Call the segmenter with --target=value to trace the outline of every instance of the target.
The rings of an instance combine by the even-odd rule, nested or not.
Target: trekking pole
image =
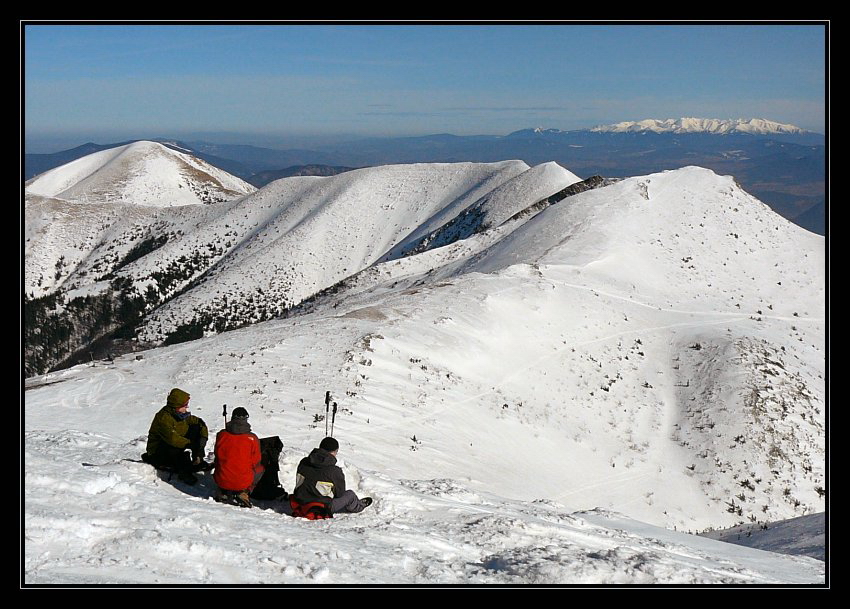
[[[225,403],[223,406],[223,414],[225,427],[226,427],[227,419],[227,406]]]
[[[325,401],[326,409],[326,415],[325,419],[326,425],[326,431],[325,436],[328,436],[328,419],[329,407],[331,396],[330,391],[326,391]]]
[[[333,435],[333,429],[335,420],[335,416],[337,411],[337,404],[335,401],[333,404],[332,414],[331,429],[331,438]]]

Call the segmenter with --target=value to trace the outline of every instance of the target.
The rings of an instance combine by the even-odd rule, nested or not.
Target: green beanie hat
[[[188,402],[190,398],[190,394],[178,388],[173,388],[169,394],[167,400],[167,404],[172,406],[176,408],[182,406]]]

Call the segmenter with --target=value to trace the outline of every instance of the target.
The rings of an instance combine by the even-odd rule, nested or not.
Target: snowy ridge
[[[595,132],[643,132],[647,131],[658,133],[701,133],[724,134],[737,132],[762,135],[777,134],[807,133],[806,131],[795,126],[762,119],[714,119],[694,118],[665,119],[647,119],[639,121],[627,121],[609,125],[600,125],[589,130]]]
[[[81,203],[94,202],[117,202],[160,207],[213,203],[235,198],[256,191],[255,187],[190,155],[170,149],[160,143],[141,141],[88,155],[35,177],[26,183],[26,191],[35,195],[50,197]]]
[[[382,257],[382,261],[389,260],[412,253],[419,253],[455,242],[498,226],[542,200],[581,180],[581,179],[555,163],[544,163],[523,172],[494,189],[458,214],[451,220],[425,236],[419,230]]]
[[[250,218],[265,213],[263,219],[252,223],[258,227],[244,237],[239,245],[191,290],[150,315],[141,336],[145,340],[159,341],[176,327],[204,315],[221,316],[231,309],[236,320],[252,315],[245,302],[266,317],[281,315],[286,309],[381,260],[397,257],[403,245],[466,208],[505,182],[532,170],[520,161],[489,164],[424,164],[389,166],[359,170],[327,178],[302,178],[294,195],[291,179],[279,180],[240,202],[224,217],[217,217],[212,231],[202,227],[192,237],[202,241],[207,233],[219,234],[223,222],[232,227],[240,222],[244,212]],[[575,178],[563,169],[557,178],[543,184],[554,193]],[[538,192],[524,193],[517,204],[532,203]]]

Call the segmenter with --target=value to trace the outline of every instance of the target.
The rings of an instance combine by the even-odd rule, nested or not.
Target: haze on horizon
[[[57,24],[21,23],[23,130],[26,152],[51,152],[88,142],[107,143],[131,139],[169,137],[287,148],[364,136],[412,136],[438,133],[500,135],[535,126],[567,130],[648,118],[763,118],[825,133],[828,24],[813,22],[794,24],[639,24],[596,25],[569,23],[535,24],[427,25],[415,23],[367,25],[201,24]]]

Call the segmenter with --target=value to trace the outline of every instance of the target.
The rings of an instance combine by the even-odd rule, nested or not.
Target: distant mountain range
[[[606,125],[595,127],[590,131],[601,132],[628,132],[685,133],[708,133],[717,134],[746,133],[756,135],[805,135],[811,133],[793,125],[779,123],[762,119],[742,119],[732,120],[689,118],[663,120],[651,119],[639,121],[623,122],[611,125]]]
[[[460,136],[445,134],[413,137],[369,138],[316,148],[279,150],[243,145],[229,145],[169,140],[157,140],[176,150],[183,150],[260,188],[274,179],[297,174],[305,166],[312,166],[313,175],[329,175],[354,168],[398,163],[493,162],[516,159],[532,165],[553,161],[581,176],[627,177],[694,165],[706,167],[720,174],[733,176],[746,190],[792,221],[809,211],[804,220],[806,228],[825,235],[826,227],[825,213],[818,215],[817,206],[825,200],[826,162],[825,136],[763,119],[731,120],[685,118],[631,122],[571,131],[538,128],[520,130],[504,136]],[[119,145],[102,146],[87,144],[74,149],[52,154],[25,154],[24,180],[97,150]]]

